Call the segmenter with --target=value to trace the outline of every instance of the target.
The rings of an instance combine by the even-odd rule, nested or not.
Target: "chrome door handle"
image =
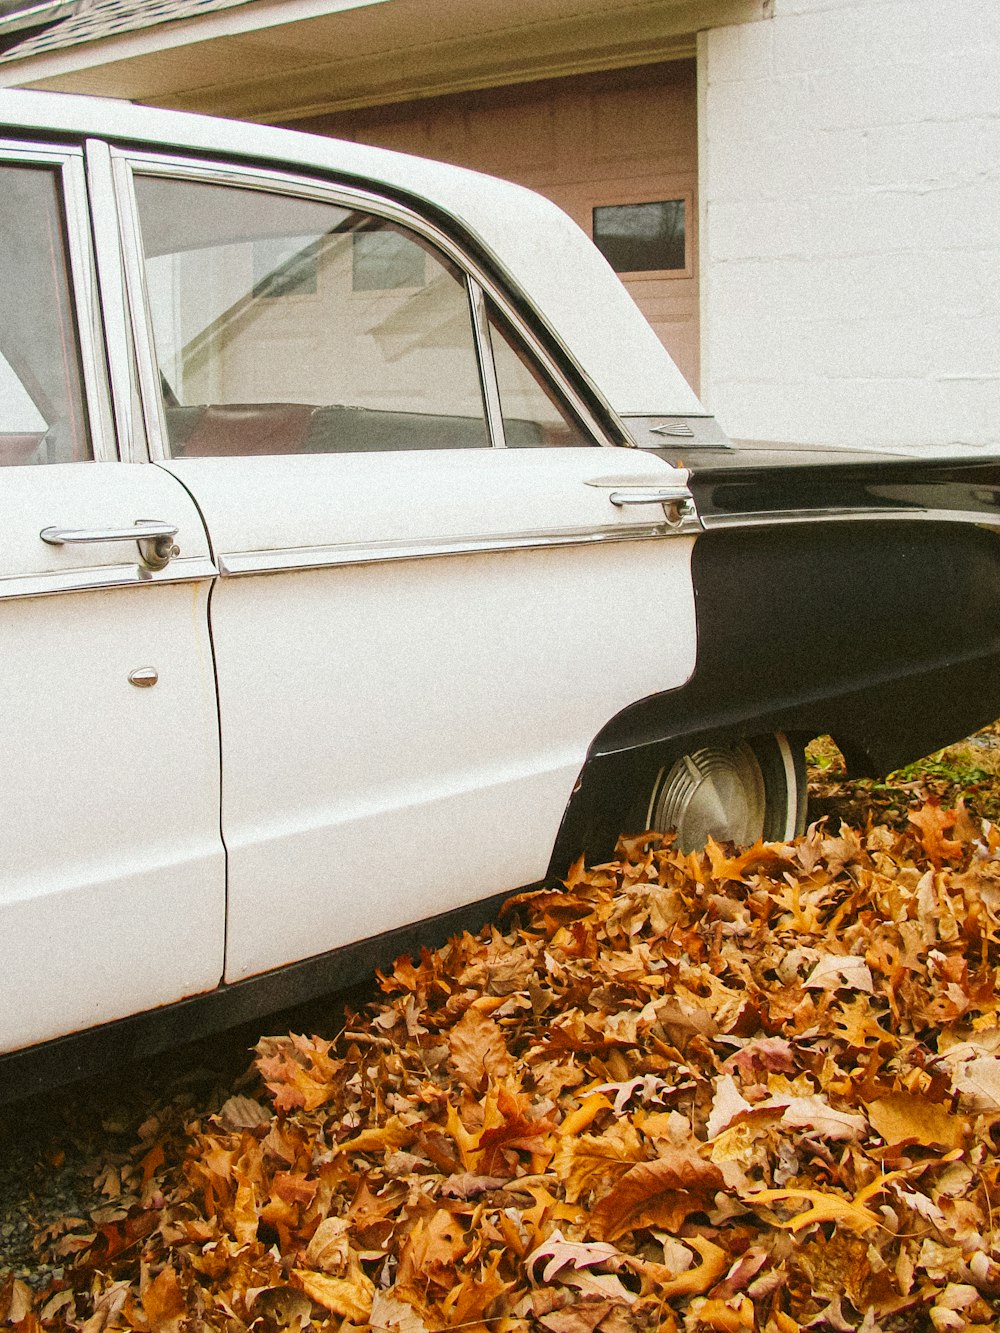
[[[51,545],[86,545],[114,541],[133,541],[137,543],[142,560],[150,569],[163,569],[172,557],[179,554],[179,548],[173,541],[179,529],[174,525],[155,520],[136,520],[135,525],[129,528],[66,529],[54,526],[44,528],[39,534],[41,540]]]
[[[629,505],[648,504],[653,503],[664,504],[683,501],[691,498],[689,492],[683,488],[670,487],[668,488],[639,488],[623,491],[611,491],[608,498],[612,504],[620,507]]]
[[[671,528],[680,531],[695,531],[701,528],[692,494],[684,487],[650,487],[610,491],[608,498],[615,507],[656,504],[662,505],[666,519]]]

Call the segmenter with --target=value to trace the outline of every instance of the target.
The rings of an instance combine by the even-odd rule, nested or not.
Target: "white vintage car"
[[[0,95],[0,598],[3,673],[0,1041],[4,1096],[348,982],[409,944],[487,915],[498,895],[563,871],[578,852],[602,853],[625,824],[676,829],[683,844],[794,835],[803,816],[802,740],[831,729],[850,758],[874,771],[913,757],[997,714],[996,466],[734,448],[701,406],[601,255],[558,208],[522,188],[455,168],[349,143],[85,99],[4,90]],[[918,597],[942,603],[915,625]]]

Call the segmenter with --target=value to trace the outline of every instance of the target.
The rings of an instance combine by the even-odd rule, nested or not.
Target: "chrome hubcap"
[[[703,748],[681,758],[668,770],[661,770],[654,785],[647,816],[647,828],[663,831],[676,830],[678,847],[686,852],[703,848],[709,836],[718,842],[730,841],[747,847],[763,835],[766,805],[764,781],[757,759],[749,746],[742,744],[732,749]]]

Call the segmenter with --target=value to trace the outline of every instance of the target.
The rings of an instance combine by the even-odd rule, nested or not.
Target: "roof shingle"
[[[128,33],[246,4],[253,0],[82,0],[75,13],[15,45],[0,57],[0,61],[10,61]]]

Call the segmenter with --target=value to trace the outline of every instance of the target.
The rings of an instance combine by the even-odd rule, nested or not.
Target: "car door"
[[[218,830],[218,733],[206,604],[213,569],[203,524],[184,488],[157,467],[119,461],[103,359],[82,150],[0,143],[0,714],[0,927],[5,961],[0,977],[0,1050],[11,1050],[217,986],[222,972],[224,921],[224,854]]]
[[[591,738],[608,718],[637,698],[682,682],[693,667],[695,638],[689,537],[665,518],[662,499],[678,491],[683,475],[639,451],[602,447],[599,429],[569,385],[554,376],[503,294],[430,223],[367,192],[261,172],[122,156],[117,168],[122,210],[137,230],[130,282],[139,335],[150,437],[204,514],[221,572],[210,612],[219,686],[223,768],[222,823],[229,861],[226,979],[235,980],[540,878]]]

